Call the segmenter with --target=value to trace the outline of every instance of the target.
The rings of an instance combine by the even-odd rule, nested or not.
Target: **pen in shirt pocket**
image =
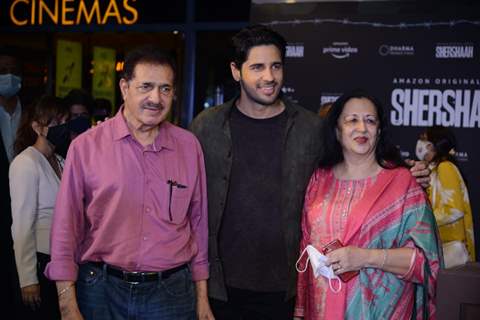
[[[177,181],[170,179],[166,181],[169,186],[169,204],[168,208],[169,212],[169,217],[170,221],[173,221],[171,209],[172,195],[173,191],[173,187],[180,188],[178,189],[183,189],[187,188],[187,186],[179,183]]]

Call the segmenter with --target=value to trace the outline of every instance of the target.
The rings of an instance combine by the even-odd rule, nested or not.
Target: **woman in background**
[[[456,164],[454,153],[456,145],[456,140],[452,131],[446,127],[438,126],[434,126],[427,129],[421,136],[417,143],[416,153],[418,158],[429,162],[431,171],[431,182],[428,191],[434,214],[439,228],[441,241],[444,245],[453,241],[461,241],[466,247],[470,261],[475,261],[475,246],[472,213],[467,188],[460,172]]]
[[[64,159],[54,153],[55,146],[48,139],[60,141],[62,137],[70,139],[68,135],[64,134],[59,135],[60,131],[52,129],[64,122],[68,114],[68,110],[54,96],[43,96],[32,108],[23,114],[15,143],[15,151],[17,155],[10,165],[9,176],[12,211],[12,233],[16,262],[23,302],[31,311],[27,317],[31,319],[59,319],[58,301],[55,284],[47,279],[43,274],[46,264],[50,261],[49,250],[49,239],[52,216],[57,192],[60,182]]]

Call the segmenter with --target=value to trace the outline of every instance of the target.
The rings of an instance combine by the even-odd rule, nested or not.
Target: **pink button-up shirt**
[[[154,143],[146,147],[137,142],[129,131],[121,110],[115,117],[79,136],[70,146],[56,203],[51,234],[51,261],[44,272],[51,280],[77,280],[78,264],[90,261],[102,261],[129,271],[163,271],[189,262],[194,281],[208,279],[207,241],[208,237],[206,181],[203,154],[197,139],[190,132],[163,121]]]

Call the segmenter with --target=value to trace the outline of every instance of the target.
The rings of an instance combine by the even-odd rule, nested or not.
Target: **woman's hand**
[[[333,270],[336,275],[341,274],[350,271],[356,271],[361,269],[365,267],[367,263],[368,259],[368,250],[352,246],[347,246],[332,251],[327,254],[328,261],[326,265],[329,266],[331,265]]]
[[[356,271],[368,267],[377,268],[387,272],[393,273],[402,276],[406,274],[410,269],[412,261],[412,256],[414,253],[414,249],[406,247],[402,248],[386,249],[365,249],[353,246],[347,246],[335,250],[327,254],[328,259],[327,266],[331,265],[335,274],[341,274],[350,271]]]
[[[24,304],[34,310],[40,307],[41,303],[40,289],[40,285],[38,284],[34,284],[21,288],[22,299]]]

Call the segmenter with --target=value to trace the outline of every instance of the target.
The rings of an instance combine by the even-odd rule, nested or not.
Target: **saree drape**
[[[335,178],[332,170],[318,169],[312,176],[307,190],[302,221],[302,238],[300,252],[309,244],[319,248],[335,238],[341,240],[342,244],[372,249],[386,249],[408,247],[414,249],[409,273],[402,275],[397,275],[374,268],[361,268],[359,275],[342,286],[340,293],[333,293],[329,288],[327,279],[322,277],[315,279],[310,266],[304,274],[299,274],[295,315],[311,319],[435,319],[435,287],[437,275],[442,263],[437,227],[425,193],[406,168],[396,169],[383,169],[377,176],[361,180],[339,180]]]

